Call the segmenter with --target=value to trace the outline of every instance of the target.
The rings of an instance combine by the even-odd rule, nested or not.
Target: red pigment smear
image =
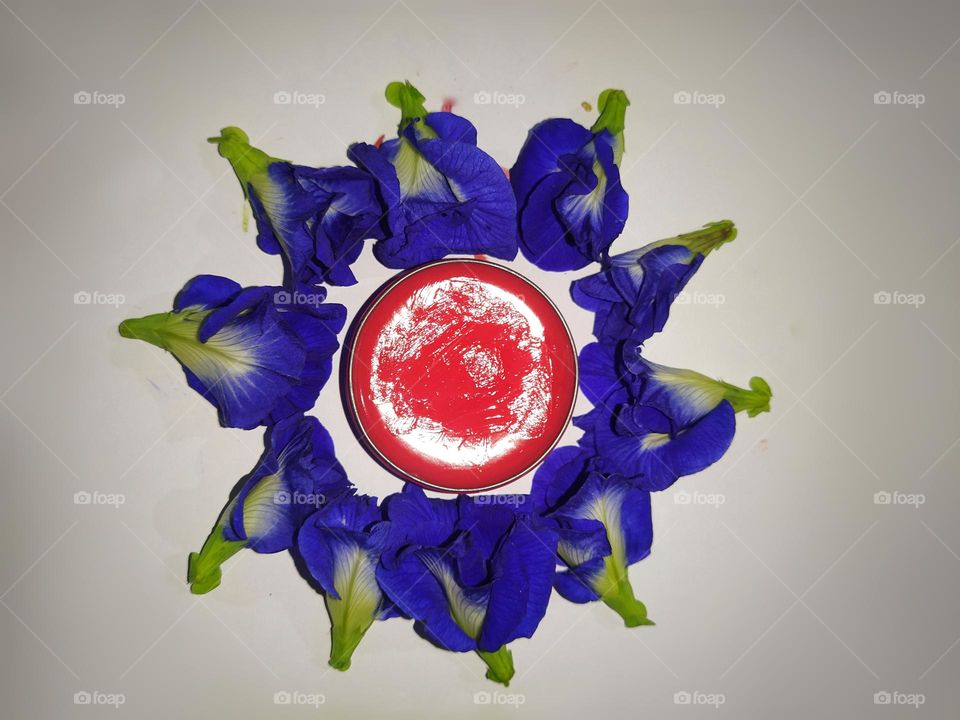
[[[420,423],[424,420],[442,427],[446,434],[463,442],[474,442],[512,429],[519,424],[526,433],[537,433],[546,419],[536,412],[519,418],[516,407],[517,399],[529,390],[530,374],[540,362],[540,341],[531,337],[529,323],[512,304],[490,295],[484,285],[464,279],[440,289],[430,303],[413,301],[411,314],[381,346],[378,355],[378,370],[375,378],[403,425]]]
[[[537,465],[555,444],[569,422],[576,391],[576,353],[562,317],[542,292],[522,277],[491,263],[465,259],[434,262],[410,272],[385,289],[362,317],[349,349],[349,389],[352,416],[370,452],[396,475],[436,490],[468,492],[496,487],[516,479]]]
[[[444,112],[450,112],[455,105],[457,101],[453,98],[445,98],[440,109]]]
[[[374,147],[378,149],[381,147],[385,139],[385,135],[381,134],[375,141],[374,143]]]

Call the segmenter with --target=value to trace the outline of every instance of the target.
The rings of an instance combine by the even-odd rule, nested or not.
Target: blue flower
[[[199,553],[190,553],[187,576],[194,594],[204,594],[220,585],[222,563],[242,548],[248,547],[259,553],[275,553],[292,547],[296,532],[305,518],[321,506],[354,491],[335,455],[333,441],[325,428],[313,417],[295,416],[282,421],[271,427],[265,435],[265,450],[253,471],[244,478],[222,512],[214,528]]]
[[[476,651],[488,666],[487,678],[507,685],[514,672],[511,652],[505,646],[515,638],[532,636],[546,610],[555,569],[556,535],[552,530],[537,526],[528,512],[516,512],[502,505],[485,504],[464,495],[456,501],[430,500],[418,489],[407,490],[389,501],[386,512],[391,523],[391,551],[383,555],[376,575],[384,592],[394,601],[401,612],[415,619],[415,630],[439,647],[458,652]]]
[[[516,256],[516,201],[503,171],[494,159],[478,148],[476,130],[467,120],[448,112],[427,113],[423,105],[424,97],[411,84],[395,82],[386,87],[387,100],[402,111],[398,138],[384,143],[379,148],[363,143],[354,144],[348,151],[349,158],[375,178],[390,226],[390,236],[374,244],[374,253],[380,262],[389,268],[408,268],[454,254],[486,254],[509,260]]]
[[[603,258],[600,272],[575,281],[571,285],[571,295],[578,305],[595,313],[593,335],[602,342],[618,342],[629,337],[633,342],[642,343],[655,333],[662,330],[668,318],[671,304],[711,251],[736,237],[736,229],[730,220],[708,223],[700,230],[651,243],[639,249]]]
[[[389,524],[383,522],[376,498],[367,496],[345,496],[310,515],[303,524],[297,537],[297,551],[311,577],[322,588],[331,622],[332,639],[329,662],[332,667],[344,671],[350,668],[353,652],[375,620],[387,618],[395,614],[393,605],[384,595],[377,582],[376,568],[388,537]]]
[[[626,476],[640,488],[650,491],[662,490],[671,485],[680,477],[701,471],[721,458],[731,444],[735,431],[735,412],[746,411],[750,417],[769,410],[772,392],[763,378],[753,377],[747,390],[698,373],[655,364],[640,356],[639,346],[626,344],[620,349],[593,342],[581,351],[581,388],[595,408],[573,422],[586,432],[580,441],[581,446],[595,453],[597,470]]]
[[[599,117],[590,130],[569,119],[551,119],[543,121],[532,128],[510,173],[511,183],[517,200],[520,247],[525,257],[542,269],[558,271],[579,269],[603,256],[615,238],[622,232],[628,213],[628,196],[620,184],[619,165],[624,146],[623,135],[625,112],[629,102],[624,92],[619,90],[605,90],[598,100]]]
[[[248,135],[237,127],[226,127],[219,136],[208,140],[217,144],[220,155],[229,160],[251,206],[257,224],[259,248],[270,254],[281,254],[284,262],[284,284],[289,289],[324,282],[335,285],[351,285],[357,282],[349,266],[359,257],[365,238],[379,239],[384,236],[381,225],[382,213],[374,182],[367,174],[353,167],[310,168],[279,160],[250,145]]]
[[[276,287],[242,288],[229,278],[203,274],[190,280],[176,297],[172,311],[124,321],[118,331],[124,337],[144,340],[172,353],[182,365],[189,385],[217,408],[222,426],[249,429],[262,424],[266,425],[310,409],[332,370],[332,357],[339,346],[337,335],[345,323],[346,309],[339,304],[322,303],[326,292],[321,288],[293,294]]]
[[[579,604],[601,600],[621,616],[628,627],[654,624],[648,619],[645,605],[635,598],[626,568],[649,555],[653,537],[650,494],[615,475],[605,475],[595,471],[590,453],[574,446],[555,449],[535,474],[531,493],[536,511],[554,525],[559,537],[557,552],[566,569],[556,574],[553,585],[563,597]]]

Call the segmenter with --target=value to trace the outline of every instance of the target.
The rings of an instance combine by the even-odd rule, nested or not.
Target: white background
[[[958,475],[960,328],[957,324],[960,8],[949,2],[530,2],[78,2],[0,1],[0,230],[3,240],[0,387],[4,494],[0,509],[0,683],[5,718],[123,715],[134,717],[579,717],[598,714],[667,717],[956,716],[960,665]],[[346,143],[393,133],[397,114],[381,97],[387,81],[407,78],[419,86],[435,109],[446,96],[478,126],[481,146],[509,167],[532,123],[553,115],[593,122],[580,105],[608,87],[625,88],[630,98],[623,175],[632,210],[620,251],[727,217],[737,221],[741,237],[710,257],[688,289],[724,302],[675,306],[667,331],[647,345],[650,358],[745,384],[753,373],[766,377],[775,392],[772,414],[739,421],[734,446],[720,463],[654,498],[656,538],[652,557],[631,569],[631,580],[658,626],[627,631],[609,609],[554,600],[535,638],[514,643],[516,707],[475,705],[474,692],[492,690],[478,658],[437,651],[398,619],[372,627],[345,675],[326,668],[328,623],[321,599],[298,577],[288,556],[237,555],[217,592],[191,597],[184,580],[187,552],[199,548],[233,484],[255,464],[262,433],[220,429],[212,408],[187,387],[174,358],[115,333],[120,319],[167,309],[177,289],[196,273],[220,273],[246,284],[277,283],[281,266],[241,231],[241,192],[228,166],[204,140],[228,123],[241,126],[269,153],[307,164],[343,164]],[[361,491],[381,495],[401,488],[366,456],[347,429],[334,383],[325,387],[315,412],[334,434],[340,456]],[[590,318],[566,298],[570,275],[549,275],[516,264],[558,300],[580,344],[588,340]],[[353,311],[389,274],[364,253],[357,286],[330,293]],[[75,706],[75,691],[124,694],[122,708]],[[921,709],[877,707],[874,693],[923,693]],[[320,708],[274,706],[279,690],[323,695]],[[875,505],[878,490],[924,494],[921,507]],[[675,704],[675,692],[722,693],[721,709]],[[879,290],[924,294],[922,307],[873,304]],[[74,505],[77,491],[121,493],[122,507]],[[278,90],[323,94],[320,107],[273,104]],[[77,91],[124,94],[123,106],[73,104]],[[123,294],[123,306],[73,304],[77,291]],[[878,91],[924,94],[922,106],[874,104]],[[723,95],[722,106],[674,103],[681,91]],[[722,506],[677,503],[680,491],[722,494]],[[474,104],[479,91],[522,95],[522,104]]]

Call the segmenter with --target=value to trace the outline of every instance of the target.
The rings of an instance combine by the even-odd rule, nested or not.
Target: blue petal
[[[480,650],[492,652],[519,637],[532,637],[546,611],[555,575],[557,535],[545,528],[535,529],[527,522],[517,521],[495,556],[488,608],[478,646]]]
[[[572,602],[583,603],[597,600],[600,596],[595,590],[597,579],[605,570],[605,558],[611,551],[606,529],[599,520],[566,517],[561,515],[554,515],[558,530],[558,555],[568,568],[557,573],[554,582],[555,587],[561,595]]]
[[[367,612],[378,616],[383,605],[382,593],[376,580],[375,570],[380,551],[375,524],[379,515],[376,498],[355,496],[343,499],[310,515],[304,522],[297,536],[298,551],[312,577],[332,598],[349,600],[355,612]]]
[[[545,176],[558,170],[560,158],[567,155],[575,154],[591,140],[592,134],[589,130],[569,119],[558,118],[541,121],[531,129],[514,165],[510,172],[510,180],[516,196],[518,207],[522,209],[535,185]]]
[[[571,297],[579,306],[592,311],[605,308],[610,304],[623,301],[623,297],[608,277],[606,272],[599,272],[571,282]]]
[[[173,309],[177,313],[188,307],[212,308],[227,303],[237,294],[241,291],[241,286],[232,280],[217,275],[198,275],[186,283],[174,300]]]
[[[265,252],[272,252],[278,245],[285,259],[285,286],[292,287],[302,283],[313,284],[319,279],[318,269],[313,260],[314,250],[312,237],[306,224],[316,210],[316,201],[300,184],[298,176],[309,168],[300,168],[286,162],[274,162],[269,165],[265,174],[256,176],[250,184],[250,199],[258,227],[258,244]]]
[[[445,588],[437,576],[452,572],[448,565],[437,558],[435,553],[422,551],[412,548],[403,553],[395,564],[389,566],[382,564],[376,570],[377,579],[384,591],[404,614],[415,619],[415,627],[419,633],[438,646],[448,650],[462,652],[476,649],[476,642],[455,621],[449,606]],[[464,605],[467,612],[475,605],[474,598],[464,595],[453,600],[459,605]],[[461,590],[454,585],[451,589],[455,592]],[[448,577],[448,583],[455,583],[452,577]],[[430,566],[436,568],[432,572]]]
[[[228,526],[230,539],[247,540],[251,548],[260,553],[271,553],[289,548],[293,543],[294,534],[304,519],[331,498],[340,497],[352,491],[342,468],[334,456],[332,441],[328,433],[315,418],[288,418],[271,428],[265,438],[266,450],[254,470],[243,483],[232,504]]]
[[[596,557],[574,568],[570,568],[557,572],[554,581],[554,586],[559,594],[569,601],[580,604],[596,601],[601,597],[593,588],[596,578],[604,572],[604,557]]]
[[[270,418],[277,420],[292,414],[306,411],[313,407],[320,391],[332,374],[333,356],[339,347],[337,335],[344,326],[346,318],[346,307],[332,303],[323,303],[319,305],[297,306],[281,310],[280,315],[283,322],[296,336],[306,351],[305,364],[299,375],[299,381],[273,408]]]
[[[376,181],[367,173],[354,167],[332,167],[318,170],[303,171],[298,178],[302,187],[310,193],[315,203],[314,214],[309,223],[313,239],[313,255],[319,278],[336,285],[353,285],[356,280],[349,266],[358,259],[365,239],[381,239],[385,236],[382,225],[383,211],[376,192]]]
[[[407,545],[428,546],[440,546],[450,539],[456,528],[458,517],[456,501],[428,498],[420,487],[407,482],[401,493],[390,496],[386,501],[387,514],[394,537],[393,541],[399,548]]]
[[[716,407],[724,398],[724,387],[719,383],[697,372],[673,368],[652,363],[641,356],[639,348],[630,343],[625,343],[622,348],[623,361],[628,370],[639,378],[641,395],[644,403],[659,409],[679,427],[684,427],[701,418]]]
[[[665,245],[648,250],[640,249],[633,260],[631,252],[611,259],[608,272],[613,282],[631,308],[630,321],[635,329],[633,335],[636,342],[643,342],[653,334],[662,330],[668,318],[671,304],[703,262],[704,256],[700,254],[694,255],[683,245]]]
[[[536,471],[532,482],[531,495],[536,512],[545,513],[555,508],[583,477],[590,454],[580,448],[573,446],[562,446],[552,451]]]
[[[612,393],[623,387],[622,377],[618,375],[615,349],[609,346],[598,343],[590,343],[581,350],[578,363],[580,388],[589,401],[595,405],[606,402]]]
[[[628,477],[641,488],[650,491],[662,490],[671,485],[680,477],[701,471],[721,458],[731,444],[735,430],[734,410],[727,401],[722,401],[715,409],[690,425],[677,430],[674,434],[659,438],[651,444],[647,432],[621,434],[616,431],[614,418],[610,416],[594,425],[595,442],[602,467],[611,472],[618,472]],[[649,433],[658,433],[656,429],[650,429]]]
[[[493,159],[481,150],[467,143],[449,143],[439,139],[420,140],[414,151],[420,153],[423,162],[432,167],[445,182],[427,194],[405,199],[402,204],[402,224],[392,223],[393,237],[376,244],[375,249],[378,259],[389,267],[398,268],[410,267],[441,258],[449,254],[468,254],[481,253],[512,260],[516,254],[516,201],[502,170]]]
[[[475,146],[477,145],[477,130],[467,119],[450,112],[435,112],[426,114],[425,122],[430,128],[435,131],[440,139],[450,142],[460,142]]]
[[[568,174],[558,172],[545,177],[533,189],[519,215],[520,247],[525,257],[542,269],[553,271],[573,270],[584,266],[592,260],[577,246],[577,238],[569,233],[554,205],[572,183]]]
[[[248,312],[226,324],[197,348],[186,344],[179,352],[172,348],[178,358],[190,371],[191,385],[218,408],[222,426],[250,429],[262,423],[281,399],[297,386],[306,358],[306,353],[300,341],[280,323],[277,313],[268,302],[262,301]]]
[[[618,169],[613,159],[612,140],[608,133],[602,132],[576,151],[557,157],[557,172],[544,175],[542,179],[529,186],[526,196],[520,200],[520,242],[525,256],[540,267],[549,270],[573,270],[600,259],[614,239],[622,232],[628,210],[628,197],[620,185]],[[523,178],[520,183],[526,188],[527,180]]]

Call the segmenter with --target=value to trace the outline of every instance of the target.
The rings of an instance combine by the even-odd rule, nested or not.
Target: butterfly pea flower
[[[638,346],[624,345],[621,350],[594,342],[581,351],[581,388],[594,405],[592,410],[574,420],[575,425],[586,431],[579,444],[597,455],[597,468],[604,472],[623,474],[644,491],[658,491],[670,486],[680,477],[701,471],[721,458],[729,446],[735,433],[735,412],[745,412],[751,417],[770,410],[771,388],[761,377],[751,378],[748,390],[692,371],[663,366],[642,358]],[[618,352],[623,352],[622,365],[615,360]]]
[[[558,534],[557,555],[566,568],[555,575],[554,586],[560,595],[573,602],[584,603],[600,600],[622,617],[627,628],[651,624],[645,605],[635,597],[626,568],[649,555],[653,537],[650,495],[616,475],[604,475],[593,470],[590,453],[576,446],[555,449],[535,474],[531,494],[536,511],[547,521],[553,523]]]
[[[199,552],[190,553],[188,565],[188,578],[193,594],[204,594],[219,586],[222,577],[221,565],[242,548],[249,548],[259,553],[275,553],[292,547],[296,532],[304,519],[320,507],[354,491],[335,455],[333,442],[327,430],[313,417],[297,416],[283,420],[269,428],[265,436],[265,450],[253,471],[241,481],[236,492],[222,511],[215,526]]]
[[[382,212],[373,180],[365,172],[353,167],[310,168],[275,158],[250,145],[248,134],[236,127],[227,127],[209,141],[217,144],[219,154],[230,162],[253,212],[258,231],[257,242],[263,252],[282,255],[286,288],[323,283],[335,285],[351,285],[357,282],[350,265],[358,259],[365,239],[383,238],[381,224]]]
[[[376,568],[389,536],[389,524],[384,522],[377,498],[353,495],[345,496],[316,511],[305,520],[297,535],[297,552],[313,580],[322,589],[331,623],[331,646],[329,664],[342,672],[349,669],[354,651],[375,620],[383,620],[396,615],[395,606],[382,592],[377,582]]]
[[[378,261],[391,268],[408,268],[453,254],[485,254],[509,260],[516,256],[516,201],[503,171],[494,159],[477,147],[476,129],[469,121],[450,112],[428,113],[423,105],[424,97],[410,82],[388,84],[385,95],[390,103],[401,110],[398,137],[378,146],[358,142],[349,148],[348,156],[356,165],[370,173],[376,181],[391,233],[373,246]]]
[[[175,298],[172,311],[124,321],[118,330],[123,337],[143,340],[172,353],[182,365],[189,385],[217,408],[221,426],[248,429],[275,422],[310,409],[332,371],[332,357],[339,346],[337,335],[345,323],[346,309],[341,305],[323,302],[326,293],[322,288],[302,289],[292,294],[278,287],[242,287],[234,281],[215,275],[200,275],[189,281]]]
[[[402,613],[414,618],[416,631],[439,647],[456,652],[475,651],[488,666],[487,678],[507,685],[514,674],[512,654],[507,645],[518,637],[531,637],[546,611],[555,568],[556,532],[535,524],[530,513],[461,496],[456,502],[427,499],[420,490],[412,490],[394,498],[386,508],[393,536],[391,551],[383,555],[376,573],[381,586]]]
[[[738,231],[730,220],[706,224],[702,229],[651,243],[635,250],[602,258],[602,271],[575,281],[571,285],[571,296],[577,304],[595,313],[593,335],[602,342],[616,342],[628,338],[640,344],[665,326],[673,299],[679,294],[710,252],[735,238]]]
[[[576,270],[601,259],[613,241],[622,232],[628,212],[628,195],[621,186],[619,166],[624,148],[623,134],[625,114],[629,101],[622,90],[609,89],[600,94],[598,103],[599,117],[589,130],[570,119],[556,118],[543,121],[531,128],[509,175],[517,202],[520,248],[525,257],[542,269],[556,271]]]

